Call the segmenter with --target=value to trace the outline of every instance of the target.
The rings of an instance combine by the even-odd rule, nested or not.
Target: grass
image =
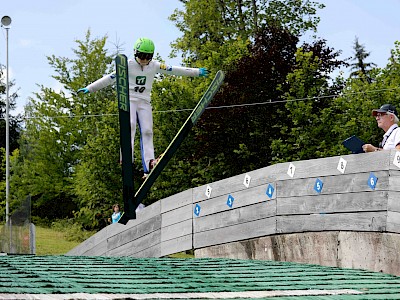
[[[75,247],[80,244],[80,242],[68,241],[65,238],[65,233],[56,230],[51,228],[35,226],[36,232],[36,255],[64,255]],[[192,250],[169,255],[167,257],[174,258],[195,258]]]
[[[76,246],[81,243],[77,242],[67,241],[65,238],[64,233],[56,231],[53,229],[41,227],[36,226],[36,255],[61,255],[65,254]]]
[[[169,255],[166,257],[173,258],[194,258],[194,254],[193,250],[188,250],[190,251],[181,252]]]

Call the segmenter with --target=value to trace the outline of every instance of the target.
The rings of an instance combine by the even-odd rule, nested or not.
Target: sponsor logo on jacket
[[[160,69],[168,71],[172,71],[172,66],[167,66],[167,65],[162,63],[160,66]]]

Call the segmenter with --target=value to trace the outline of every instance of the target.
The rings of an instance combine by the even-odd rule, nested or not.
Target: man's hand
[[[365,152],[369,152],[380,151],[380,149],[379,148],[374,146],[371,144],[364,144],[362,147],[364,151]]]

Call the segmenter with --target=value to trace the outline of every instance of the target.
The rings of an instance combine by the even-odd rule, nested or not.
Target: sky
[[[183,9],[182,3],[177,0],[120,0],[116,2],[100,0],[11,0],[3,0],[0,9],[0,16],[10,16],[12,20],[11,27],[8,31],[9,41],[9,68],[10,80],[15,80],[19,97],[16,110],[12,111],[11,116],[22,112],[29,98],[39,91],[38,84],[60,91],[61,85],[50,76],[56,75],[48,63],[46,56],[67,57],[74,58],[72,49],[76,48],[76,40],[83,40],[89,29],[93,38],[108,35],[107,49],[114,50],[116,44],[121,45],[128,57],[132,57],[132,47],[138,37],[150,37],[155,43],[157,52],[170,64],[177,65],[181,63],[180,58],[168,59],[171,49],[170,43],[182,34],[168,18],[176,8]],[[396,40],[400,40],[400,0],[314,0],[327,5],[324,9],[317,12],[321,19],[316,36],[326,40],[329,47],[342,51],[341,59],[354,56],[354,41],[356,36],[370,54],[368,62],[374,62],[380,67],[385,67]],[[0,42],[0,64],[6,65],[6,29],[1,27]]]

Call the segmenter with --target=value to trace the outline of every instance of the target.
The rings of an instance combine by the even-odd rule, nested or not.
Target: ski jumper
[[[140,142],[142,162],[145,174],[149,172],[149,164],[150,160],[154,159],[153,130],[153,122],[151,100],[151,90],[156,73],[171,74],[171,75],[197,77],[201,74],[199,68],[190,68],[174,66],[168,66],[165,64],[157,61],[151,60],[148,65],[142,66],[134,59],[129,59],[128,64],[129,87],[130,107],[131,139],[132,149],[132,159],[133,157],[134,141],[137,123],[139,125],[140,135]],[[95,92],[103,88],[115,83],[116,79],[115,71],[88,85],[86,88],[91,92]]]

